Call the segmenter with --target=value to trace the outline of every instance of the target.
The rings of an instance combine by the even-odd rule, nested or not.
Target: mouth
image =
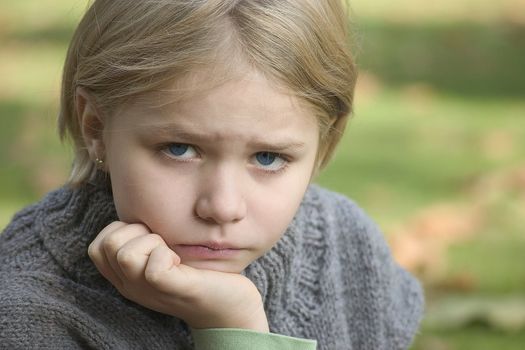
[[[184,258],[189,259],[202,259],[206,260],[225,259],[232,258],[239,254],[243,249],[236,248],[230,245],[216,243],[214,242],[206,242],[208,243],[192,244],[178,244],[173,247],[174,251],[184,260]]]
[[[238,248],[228,244],[219,243],[215,242],[204,242],[206,243],[196,244],[190,244],[187,246],[198,246],[206,248],[217,251],[220,250],[226,250],[230,249],[234,250],[238,250]]]

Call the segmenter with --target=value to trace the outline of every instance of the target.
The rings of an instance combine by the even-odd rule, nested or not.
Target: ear
[[[76,90],[76,109],[78,121],[83,140],[90,157],[93,161],[98,158],[103,160],[105,152],[105,148],[103,140],[104,121],[95,103],[93,96],[85,89],[79,86]]]

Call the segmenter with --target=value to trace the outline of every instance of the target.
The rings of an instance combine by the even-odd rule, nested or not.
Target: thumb
[[[189,283],[188,276],[187,266],[180,264],[181,260],[179,256],[172,250],[165,245],[160,245],[151,251],[144,273],[145,278],[148,283],[160,291],[167,293],[181,294]]]

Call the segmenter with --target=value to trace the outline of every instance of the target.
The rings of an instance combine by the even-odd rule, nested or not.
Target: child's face
[[[254,73],[204,92],[196,92],[182,101],[160,107],[128,106],[108,121],[104,130],[104,143],[107,165],[111,178],[115,203],[120,220],[130,223],[140,222],[148,226],[152,232],[160,234],[166,242],[181,258],[183,263],[194,267],[229,272],[239,272],[271,248],[280,238],[293,218],[311,178],[317,153],[319,129],[313,114],[300,107],[296,99],[275,88],[261,76]]]

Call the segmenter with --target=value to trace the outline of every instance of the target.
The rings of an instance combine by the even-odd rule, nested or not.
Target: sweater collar
[[[111,193],[106,181],[100,177],[78,188],[63,187],[47,195],[43,202],[44,208],[36,219],[36,223],[40,230],[40,235],[46,248],[63,269],[73,278],[77,280],[88,275],[98,275],[98,272],[88,256],[87,251],[89,245],[103,228],[113,221],[118,219]]]
[[[106,180],[100,176],[93,181],[78,188],[63,187],[53,192],[49,193],[42,203],[44,208],[35,220],[40,228],[40,235],[46,248],[63,269],[75,280],[84,280],[90,276],[97,278],[101,277],[87,254],[88,246],[102,229],[110,223],[118,219],[111,192]],[[308,204],[311,200],[313,190],[309,188],[299,209],[291,224],[283,236],[271,250],[248,266],[243,273],[255,283],[261,293],[264,301],[268,295],[278,293],[290,274],[291,262],[301,243],[301,238],[299,234],[303,229]]]

